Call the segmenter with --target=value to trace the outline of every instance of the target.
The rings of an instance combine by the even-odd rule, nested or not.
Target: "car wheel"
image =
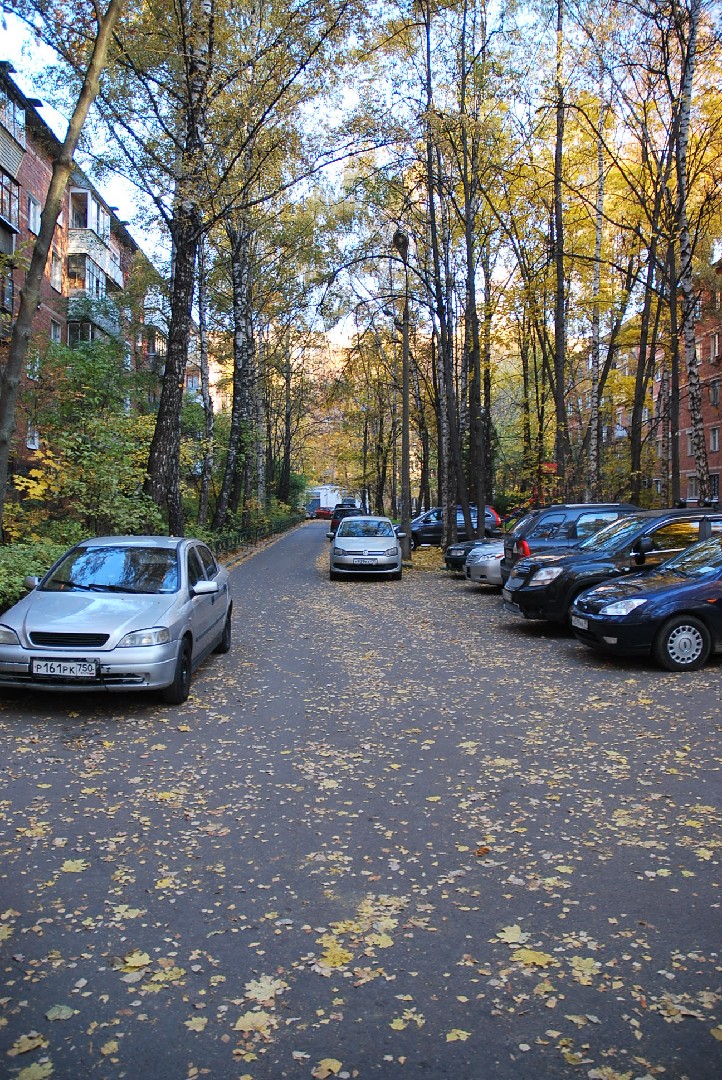
[[[173,682],[161,691],[162,700],[169,704],[177,705],[182,704],[186,701],[189,695],[191,678],[192,662],[191,644],[187,637],[182,644],[178,658]]]
[[[231,618],[232,612],[229,607],[222,635],[214,650],[215,654],[224,654],[229,652],[231,647],[232,633]]]
[[[679,616],[669,620],[663,625],[654,642],[653,651],[654,658],[661,666],[670,671],[689,670],[696,670],[702,667],[710,654],[711,646],[711,638],[706,626],[699,620],[691,616]]]

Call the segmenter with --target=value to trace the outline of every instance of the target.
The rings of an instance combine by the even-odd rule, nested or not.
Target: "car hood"
[[[695,590],[705,583],[710,591],[710,598],[716,597],[722,600],[722,583],[717,572],[703,577],[690,578],[671,571],[661,571],[642,574],[601,584],[583,594],[578,598],[577,605],[583,610],[590,612],[598,612],[602,607],[620,600],[642,597],[650,601],[664,600],[669,593],[679,597],[681,590]]]
[[[602,561],[606,561],[611,557],[609,552],[603,551],[581,551],[575,546],[571,548],[568,547],[548,550],[543,553],[533,553],[522,558],[524,562],[535,567],[542,567],[546,565],[562,563],[564,567],[589,564]]]
[[[38,632],[68,634],[89,632],[109,635],[109,645],[114,644],[131,631],[166,624],[166,614],[177,601],[178,594],[147,595],[70,592],[47,592],[34,590],[1,617],[0,622],[13,628],[22,641],[27,641],[31,633]]]

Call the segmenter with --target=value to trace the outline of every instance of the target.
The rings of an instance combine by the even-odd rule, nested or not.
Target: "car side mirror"
[[[191,587],[191,591],[193,595],[207,595],[219,592],[218,581],[201,580]]]
[[[24,586],[27,591],[31,591],[37,587],[39,580],[38,576],[29,575],[24,578]]]
[[[643,565],[647,555],[654,550],[654,545],[651,537],[642,537],[634,546],[632,553],[634,560],[637,565]]]
[[[401,540],[406,538],[407,534],[405,531],[397,531],[396,534],[397,538]]]
[[[327,531],[326,536],[328,540],[332,540],[334,535],[332,531]]]

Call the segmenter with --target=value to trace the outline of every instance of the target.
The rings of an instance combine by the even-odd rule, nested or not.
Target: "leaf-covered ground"
[[[398,1077],[467,1080],[554,1077],[716,1080],[722,1073],[720,659],[693,676],[662,674],[650,664],[597,658],[561,631],[504,617],[498,594],[445,575],[434,552],[421,552],[403,581],[328,582],[324,523],[308,523],[235,569],[234,648],[199,671],[187,706],[172,710],[148,697],[3,695],[1,711],[0,1075],[11,1077],[210,1078]]]

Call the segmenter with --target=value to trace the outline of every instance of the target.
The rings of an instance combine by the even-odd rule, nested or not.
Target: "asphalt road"
[[[309,522],[234,569],[234,646],[197,672],[187,706],[171,709],[149,697],[4,694],[1,704],[0,1075],[24,1080],[139,1077],[158,1080],[382,1077],[386,1080],[538,1080],[542,1078],[717,1080],[722,1074],[720,658],[696,675],[664,674],[651,665],[598,658],[559,630],[512,621],[501,612],[498,594],[435,571],[407,571],[403,581],[328,581],[325,523]]]

